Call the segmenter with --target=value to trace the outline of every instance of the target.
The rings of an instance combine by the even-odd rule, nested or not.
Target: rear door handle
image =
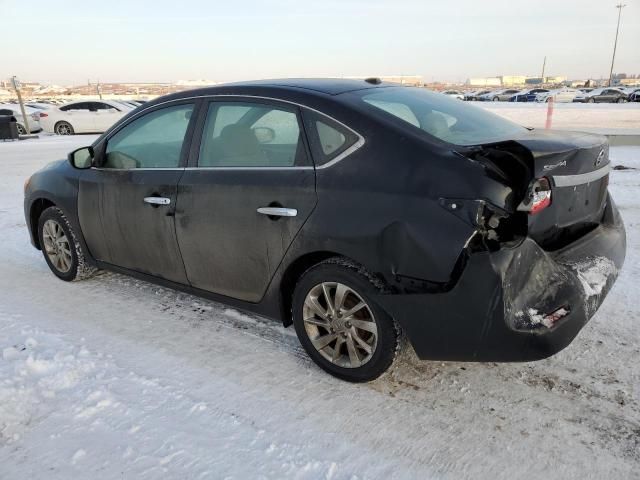
[[[262,207],[257,209],[258,213],[270,216],[294,217],[297,216],[297,209],[288,208],[280,207]]]
[[[145,197],[143,202],[153,205],[169,205],[171,202],[170,198],[162,197]]]

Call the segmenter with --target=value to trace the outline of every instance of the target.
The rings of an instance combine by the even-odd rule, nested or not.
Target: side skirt
[[[94,260],[94,265],[100,269],[133,277],[157,285],[186,293],[203,298],[237,309],[246,313],[256,314],[271,319],[282,322],[280,315],[280,309],[277,303],[268,299],[268,292],[259,303],[251,303],[196,288],[167,280],[148,274],[110,264],[105,262]]]

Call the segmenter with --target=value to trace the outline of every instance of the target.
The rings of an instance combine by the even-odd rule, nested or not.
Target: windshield
[[[443,141],[458,145],[472,145],[498,141],[522,133],[525,128],[479,107],[472,106],[446,96],[419,88],[403,87],[389,87],[391,88],[369,89],[351,92],[359,97],[366,108],[375,113],[385,112]]]

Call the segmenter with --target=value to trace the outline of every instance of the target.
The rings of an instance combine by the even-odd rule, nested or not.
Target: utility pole
[[[610,88],[612,84],[612,79],[614,64],[617,45],[619,31],[621,16],[621,10],[627,5],[621,3],[615,6],[619,10],[618,17],[616,33],[613,52],[610,72],[609,83]]]
[[[545,83],[544,78],[546,62],[546,57],[545,55],[543,62],[541,78],[541,85]]]
[[[28,118],[26,114],[20,90],[21,86],[19,81],[16,76],[12,76],[12,84],[16,92],[20,107],[26,132],[24,133],[29,136],[31,132],[29,125]]]

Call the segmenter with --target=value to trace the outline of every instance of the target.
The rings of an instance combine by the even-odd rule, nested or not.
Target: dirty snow
[[[567,265],[575,271],[587,297],[597,296],[601,294],[609,278],[617,272],[617,268],[613,261],[605,257],[587,258],[583,261]]]
[[[94,137],[49,138],[0,144],[0,227],[3,231],[0,269],[0,478],[93,479],[131,478],[152,479],[264,478],[329,479],[405,478],[438,479],[533,479],[636,478],[640,465],[640,378],[639,359],[640,309],[637,301],[640,267],[640,148],[612,147],[613,162],[636,169],[611,172],[611,189],[627,225],[629,251],[624,269],[600,311],[568,349],[545,361],[520,364],[420,362],[407,353],[389,375],[368,385],[350,385],[325,375],[308,360],[291,331],[260,317],[246,315],[224,306],[117,274],[105,273],[85,282],[63,283],[50,274],[41,254],[29,245],[22,210],[22,185],[29,173]],[[597,275],[588,270],[585,279],[595,292],[599,286]]]

